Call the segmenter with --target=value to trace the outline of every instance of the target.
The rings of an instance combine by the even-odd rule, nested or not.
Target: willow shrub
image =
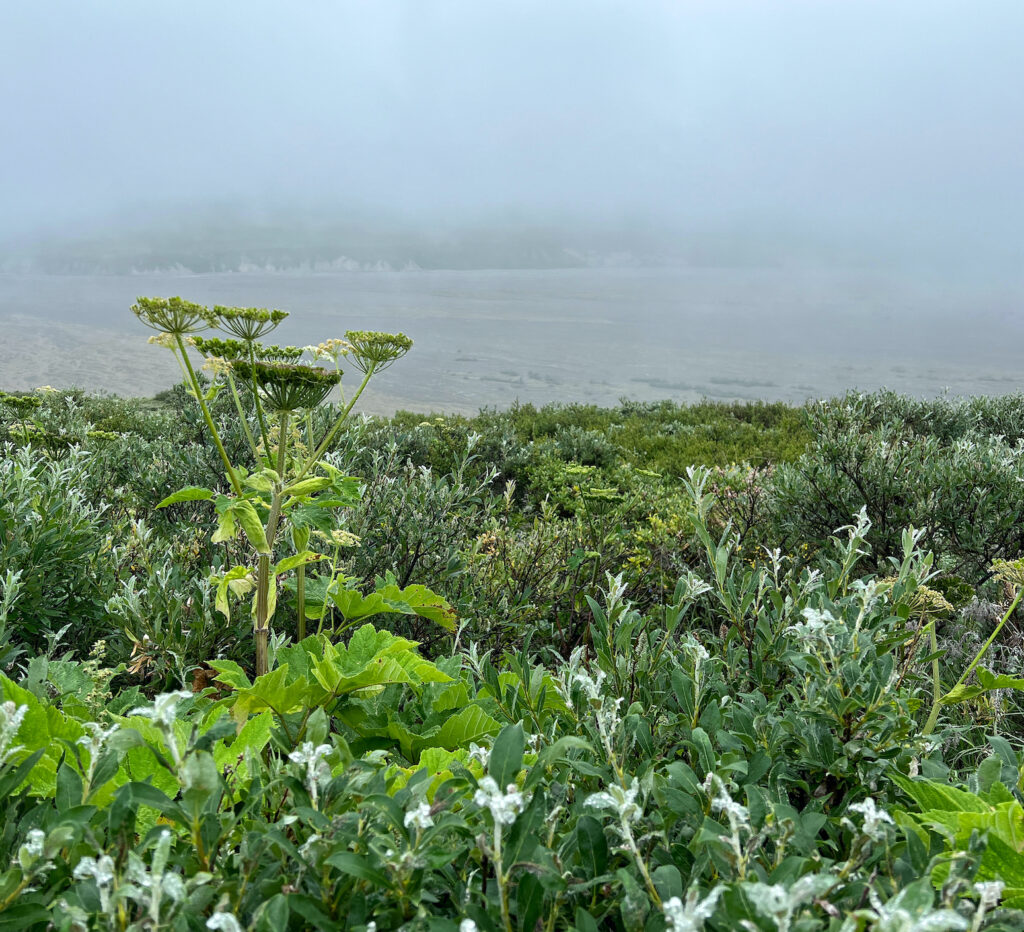
[[[922,813],[920,802],[949,786],[941,749],[965,740],[941,712],[933,736],[923,733],[932,687],[920,601],[934,566],[913,531],[903,535],[901,556],[883,578],[864,572],[871,527],[864,514],[835,534],[821,569],[813,572],[776,553],[752,567],[733,534],[712,532],[708,475],[695,471],[686,478],[701,555],[657,612],[638,611],[621,579],[606,576],[601,596],[590,599],[591,640],[567,658],[539,658],[529,645],[499,655],[468,646],[430,662],[409,641],[365,626],[343,646],[317,635],[271,653],[269,672],[251,681],[239,665],[218,660],[216,684],[200,694],[167,693],[129,709],[112,702],[98,718],[71,694],[36,694],[0,678],[0,787],[8,828],[0,839],[0,921],[13,929],[245,929],[616,930],[951,930],[1020,928],[1020,916],[998,902],[1017,902],[1018,890],[949,804]],[[976,813],[1005,835],[995,807],[1017,805],[1020,766],[1005,741],[978,770]],[[945,841],[940,821],[955,823],[955,852]]]

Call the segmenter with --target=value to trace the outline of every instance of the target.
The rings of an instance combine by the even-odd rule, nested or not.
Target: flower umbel
[[[362,372],[381,371],[406,354],[412,348],[412,340],[404,334],[400,333],[395,334],[372,331],[348,331],[345,336],[350,346],[348,353],[354,366]]]
[[[241,376],[254,382],[266,404],[275,412],[286,412],[317,407],[340,381],[341,374],[317,367],[265,362],[252,363],[245,360],[237,360],[232,363],[232,369]]]
[[[286,311],[255,308],[226,307],[217,305],[213,310],[213,319],[217,328],[250,343],[273,330],[289,315]]]
[[[162,298],[153,298],[139,297],[131,310],[142,323],[154,330],[174,336],[179,336],[204,330],[211,326],[210,313],[206,307],[184,300],[180,297]]]

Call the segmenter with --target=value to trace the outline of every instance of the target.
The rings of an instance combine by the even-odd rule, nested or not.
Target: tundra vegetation
[[[404,335],[356,332],[307,348],[268,345],[280,311],[202,307],[177,299],[141,299],[133,310],[182,365],[183,383],[150,401],[44,390],[0,394],[0,928],[15,930],[599,930],[911,931],[1024,929],[1024,676],[1019,605],[1024,588],[1024,396],[918,402],[884,392],[809,403],[517,407],[467,418],[401,413],[388,420],[357,415],[364,386],[411,349]]]

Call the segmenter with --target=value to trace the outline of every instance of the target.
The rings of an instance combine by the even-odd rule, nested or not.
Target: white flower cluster
[[[722,886],[716,886],[707,896],[701,899],[697,888],[693,887],[689,890],[685,901],[675,896],[667,900],[662,906],[667,932],[699,932],[703,927],[704,921],[712,916],[723,890]]]
[[[794,915],[801,906],[812,901],[835,885],[835,879],[826,874],[807,874],[800,878],[788,888],[780,884],[770,885],[758,882],[744,885],[743,889],[748,899],[760,913],[772,919],[778,932],[787,932],[791,927]]]
[[[46,869],[53,862],[48,862],[44,865],[38,863],[44,856],[46,833],[39,829],[32,829],[27,833],[26,840],[20,847],[17,856],[18,865],[25,871]]]
[[[713,790],[718,790],[711,798],[711,812],[723,812],[726,816],[734,833],[741,829],[751,830],[749,811],[746,807],[734,800],[729,793],[724,782],[715,773],[709,773],[704,782],[704,790],[710,797]]]
[[[518,789],[515,784],[509,784],[503,794],[496,782],[491,776],[486,776],[480,782],[474,796],[474,801],[478,806],[486,808],[490,811],[496,825],[510,825],[514,823],[517,817],[525,808],[528,800]]]
[[[430,804],[426,802],[422,802],[416,807],[405,814],[404,821],[405,828],[414,827],[419,830],[424,830],[430,828],[434,823],[431,813],[431,808]]]
[[[832,628],[838,620],[827,609],[823,611],[810,607],[804,608],[802,614],[805,620],[799,623],[788,626],[785,630],[787,634],[793,634],[804,640],[821,642],[827,644],[831,643]]]
[[[966,919],[951,909],[934,909],[929,906],[922,908],[912,900],[912,888],[906,888],[886,903],[882,903],[874,889],[869,888],[868,895],[872,911],[864,911],[874,919],[873,932],[965,932],[969,927]],[[851,932],[859,927],[850,916],[841,928],[841,932]]]
[[[878,808],[873,798],[869,797],[862,802],[851,804],[848,808],[848,812],[857,812],[863,816],[862,833],[873,841],[879,841],[885,838],[886,832],[884,825],[889,824],[894,824],[892,819],[885,810]],[[852,821],[844,817],[841,823],[853,830],[857,830]]]
[[[129,713],[150,719],[156,725],[165,731],[172,729],[177,717],[176,710],[179,702],[184,699],[191,698],[192,694],[188,692],[179,690],[160,694],[154,698],[152,706],[136,708]]]
[[[996,907],[999,903],[1002,897],[1005,886],[1004,882],[998,881],[980,882],[975,883],[974,888],[980,899],[979,908],[986,910]]]
[[[82,880],[92,879],[96,884],[100,899],[101,910],[109,916],[111,909],[111,891],[114,878],[114,863],[111,857],[107,855],[103,855],[98,858],[87,856],[83,857],[73,869],[73,879]]]
[[[108,887],[112,884],[114,877],[114,863],[111,857],[107,855],[102,855],[98,859],[90,856],[83,857],[74,868],[73,877],[78,880],[93,879],[99,887]]]
[[[23,749],[19,746],[11,746],[28,711],[28,705],[16,706],[13,701],[5,701],[0,706],[0,764],[4,763],[15,753]]]
[[[206,927],[214,932],[243,932],[243,927],[237,918],[233,913],[226,911],[220,911],[213,914],[206,922]]]
[[[597,809],[612,811],[622,824],[627,825],[639,820],[643,813],[643,809],[636,801],[639,791],[639,785],[635,777],[627,789],[617,784],[609,785],[608,790],[589,795],[584,802],[585,806]]]
[[[329,778],[331,774],[330,768],[325,759],[332,750],[331,746],[327,744],[315,745],[311,742],[307,741],[288,755],[289,760],[294,763],[305,766],[305,781],[314,808],[316,808],[320,781]]]

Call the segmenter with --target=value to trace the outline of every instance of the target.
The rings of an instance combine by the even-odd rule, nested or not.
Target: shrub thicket
[[[155,506],[183,485],[226,494],[222,456],[200,429],[196,398],[178,390],[167,405],[59,394],[4,404],[0,485],[0,858],[0,926],[22,929],[368,929],[875,930],[1024,928],[1024,895],[1021,629],[1015,611],[1021,595],[1019,398],[916,403],[884,392],[795,409],[779,405],[651,405],[522,407],[463,419],[407,414],[349,422],[322,461],[326,476],[359,476],[360,493],[315,522],[307,544],[330,568],[308,578],[309,636],[297,640],[297,590],[282,570],[265,675],[255,675],[249,608],[232,593],[249,548],[239,535],[212,542],[209,504],[184,497],[162,510]],[[249,442],[237,415],[257,417],[250,401],[220,392],[208,405],[229,457],[243,455]],[[315,410],[295,437],[322,436],[334,414]]]

